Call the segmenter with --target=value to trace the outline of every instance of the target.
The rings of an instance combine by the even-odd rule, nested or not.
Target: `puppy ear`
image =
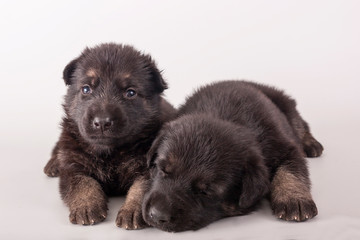
[[[63,79],[66,85],[71,85],[72,83],[71,79],[72,79],[74,71],[75,72],[79,58],[77,58],[71,61],[71,62],[67,64],[63,71]]]
[[[262,160],[262,157],[258,156],[253,156],[249,158],[247,163],[243,170],[242,177],[242,189],[239,201],[239,208],[249,208],[253,206],[260,200],[268,193],[270,184],[268,171]]]
[[[147,56],[148,64],[147,68],[148,68],[150,72],[151,78],[154,83],[155,88],[158,93],[162,93],[164,90],[168,88],[168,86],[161,74],[161,71],[157,68],[156,63],[152,60],[150,56]]]
[[[157,157],[158,153],[158,149],[161,143],[163,142],[165,133],[163,128],[158,134],[158,135],[153,142],[152,145],[147,153],[146,157],[147,161],[147,165],[149,168],[154,166],[154,162]]]

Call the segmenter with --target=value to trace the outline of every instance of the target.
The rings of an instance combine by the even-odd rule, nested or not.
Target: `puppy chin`
[[[118,144],[117,145],[117,141],[115,138],[100,136],[96,136],[82,135],[81,137],[83,138],[92,149],[92,150],[94,153],[103,154],[109,154],[115,149]]]
[[[99,147],[103,146],[106,147],[110,147],[114,146],[116,142],[115,138],[108,137],[104,137],[100,136],[98,137],[93,137],[87,138],[88,142],[93,145],[98,145]]]
[[[110,156],[111,156],[114,151],[114,147],[113,146],[101,145],[92,145],[93,153],[93,154],[98,155],[105,156],[103,157]]]
[[[190,231],[194,231],[198,230],[203,227],[207,225],[201,224],[194,224],[192,223],[184,225],[181,223],[163,224],[154,224],[153,222],[149,221],[145,221],[147,224],[151,226],[159,229],[163,231],[170,232],[179,232]]]
[[[157,224],[152,221],[150,217],[151,216],[147,216],[147,218],[144,218],[145,222],[150,226],[154,227],[163,231],[170,232],[179,232],[189,230],[191,229],[184,229],[177,224],[170,224],[172,223],[164,224]]]

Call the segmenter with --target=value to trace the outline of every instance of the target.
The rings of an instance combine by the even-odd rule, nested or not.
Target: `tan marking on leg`
[[[62,164],[64,163],[66,158],[66,154],[61,150],[59,150],[57,154],[57,158],[59,162],[60,165],[64,165]]]
[[[64,197],[65,202],[69,207],[70,211],[70,215],[69,217],[71,222],[84,225],[92,225],[99,222],[103,221],[106,217],[107,211],[107,198],[100,185],[96,180],[87,176],[80,175],[71,177],[69,189],[67,193]]]
[[[100,185],[97,181],[90,177],[84,176],[79,177],[74,181],[78,181],[65,197],[65,201],[66,199],[70,208],[80,208],[89,206],[93,205],[97,205],[105,201],[106,203],[106,198],[104,193]]]
[[[304,221],[314,217],[318,214],[317,210],[316,205],[312,199],[310,191],[310,186],[308,182],[308,179],[296,176],[287,170],[283,168],[279,168],[274,177],[271,188],[271,203],[274,213],[278,218],[283,219],[289,221]]]
[[[119,211],[116,221],[116,225],[123,228],[128,229],[140,229],[145,227],[146,225],[142,217],[142,203],[147,185],[147,181],[141,177],[135,180],[133,184],[130,188],[127,194],[124,204]]]
[[[143,179],[141,178],[136,180],[135,180],[133,184],[130,188],[127,194],[124,206],[129,207],[140,204],[140,205],[142,204],[142,200],[144,196],[145,192]]]
[[[291,173],[287,170],[280,167],[277,171],[272,182],[271,187],[271,196],[273,201],[282,202],[286,202],[291,199],[308,200],[312,199],[309,186],[306,184],[304,179],[301,179]]]

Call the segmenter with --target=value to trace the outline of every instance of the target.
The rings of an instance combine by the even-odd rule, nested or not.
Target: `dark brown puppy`
[[[146,223],[166,231],[196,230],[222,217],[246,214],[254,209],[260,199],[270,193],[271,205],[276,216],[285,220],[304,221],[317,215],[317,208],[311,196],[309,176],[304,156],[315,157],[321,155],[323,148],[311,135],[308,125],[300,116],[295,107],[296,103],[282,92],[268,86],[242,81],[226,81],[206,86],[195,92],[179,110],[179,118],[164,125],[149,152],[148,158],[152,173],[152,181],[143,203],[143,215]]]
[[[70,209],[70,222],[85,225],[97,223],[104,220],[107,214],[107,195],[128,194],[125,203],[119,212],[116,222],[118,226],[129,229],[135,229],[145,226],[141,213],[141,201],[143,194],[142,186],[148,174],[145,155],[162,124],[176,114],[174,108],[162,98],[161,94],[167,86],[155,64],[148,55],[143,54],[128,46],[113,44],[103,44],[93,48],[86,48],[79,57],[70,62],[64,70],[63,77],[68,88],[64,104],[65,116],[62,123],[62,133],[53,151],[52,156],[44,170],[48,176],[60,176],[60,190],[61,196]]]

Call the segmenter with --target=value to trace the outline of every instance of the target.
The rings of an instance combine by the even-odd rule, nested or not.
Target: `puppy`
[[[65,113],[62,123],[62,133],[44,170],[49,177],[60,176],[60,189],[61,197],[70,209],[70,221],[75,224],[89,225],[103,221],[107,215],[107,195],[128,194],[124,205],[119,212],[116,221],[117,226],[129,229],[141,228],[145,226],[141,212],[141,201],[143,194],[142,184],[147,177],[146,153],[160,128],[163,123],[171,119],[175,112],[174,108],[161,97],[162,93],[167,86],[155,64],[149,55],[142,54],[130,46],[109,43],[97,46],[93,48],[86,48],[80,56],[70,62],[63,71],[63,78],[68,88],[63,106]]]
[[[317,215],[317,208],[311,196],[309,175],[304,156],[313,157],[320,156],[323,150],[322,145],[312,137],[308,125],[300,116],[296,109],[295,101],[280,91],[268,86],[242,81],[225,81],[203,87],[194,93],[179,110],[179,118],[164,125],[148,154],[148,161],[151,168],[152,180],[143,201],[143,217],[148,224],[166,231],[173,232],[198,229],[218,219],[229,216],[242,215],[253,211],[259,201],[269,193],[273,213],[279,218],[289,221],[305,221]]]

